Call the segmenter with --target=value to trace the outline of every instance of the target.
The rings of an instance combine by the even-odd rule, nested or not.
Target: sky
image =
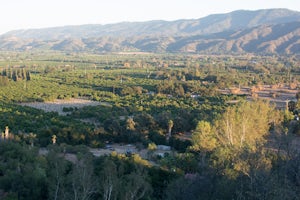
[[[0,19],[0,34],[13,30],[24,29],[52,27],[70,25],[95,24],[107,24],[121,22],[131,22],[155,20],[166,20],[168,21],[180,19],[195,19],[204,17],[210,14],[223,13],[227,13],[236,10],[254,10],[272,8],[286,8],[300,12],[300,0],[1,0]]]

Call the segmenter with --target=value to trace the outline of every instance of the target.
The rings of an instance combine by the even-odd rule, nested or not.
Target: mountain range
[[[17,30],[6,33],[0,36],[0,50],[14,50],[47,49],[63,51],[75,51],[104,52],[127,51],[164,52],[215,53],[213,54],[228,53],[297,54],[300,52],[300,12],[284,9],[267,9],[253,11],[239,10],[228,13],[210,15],[206,17],[198,19],[190,19],[171,21],[164,21],[160,20],[143,22],[125,22],[113,24],[101,25],[88,25],[57,27],[40,29]]]

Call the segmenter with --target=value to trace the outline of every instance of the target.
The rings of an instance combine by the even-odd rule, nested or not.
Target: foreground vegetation
[[[0,129],[3,133],[0,145],[0,197],[6,199],[298,199],[300,179],[299,156],[297,143],[299,132],[299,122],[291,119],[298,115],[299,105],[295,102],[289,106],[287,110],[281,111],[267,101],[256,99],[255,92],[262,85],[284,86],[297,90],[300,70],[299,57],[254,56],[250,55],[238,56],[156,55],[158,54],[99,55],[47,52],[16,53],[8,52],[0,54],[2,71],[0,78]],[[68,100],[74,98],[86,99],[101,102],[98,106],[74,107],[64,107],[65,116],[55,112],[47,112],[19,104],[26,102],[45,102],[60,99]],[[147,161],[137,154],[124,155],[113,152],[110,156],[96,157],[90,153],[88,148],[100,148],[109,143],[135,144],[140,149],[148,149]],[[251,101],[245,95],[221,94],[219,89],[232,88],[238,89],[242,86],[252,88],[253,95]],[[161,155],[152,154],[157,145],[170,145],[173,150],[171,154]],[[46,149],[46,154],[38,153],[41,148]]]

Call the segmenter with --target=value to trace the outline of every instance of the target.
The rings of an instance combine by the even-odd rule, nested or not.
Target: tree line
[[[263,101],[249,102],[244,101],[236,105],[227,107],[223,113],[212,121],[200,120],[192,134],[191,143],[186,148],[184,152],[155,158],[156,166],[152,166],[147,160],[143,160],[138,154],[128,156],[112,152],[111,156],[97,157],[92,156],[84,146],[70,146],[63,144],[47,145],[47,154],[39,154],[38,149],[19,140],[10,140],[0,142],[1,159],[0,178],[2,197],[8,199],[161,199],[298,199],[300,192],[299,188],[300,172],[299,165],[300,159],[297,147],[293,145],[293,134],[285,131],[290,127],[285,122],[289,117]],[[128,130],[134,129],[134,124],[129,118],[126,126]],[[168,121],[169,132],[176,122]]]

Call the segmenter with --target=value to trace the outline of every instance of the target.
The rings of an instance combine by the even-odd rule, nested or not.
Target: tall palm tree
[[[168,123],[168,133],[167,137],[168,141],[171,136],[172,129],[174,125],[174,124],[173,120],[169,120]]]

